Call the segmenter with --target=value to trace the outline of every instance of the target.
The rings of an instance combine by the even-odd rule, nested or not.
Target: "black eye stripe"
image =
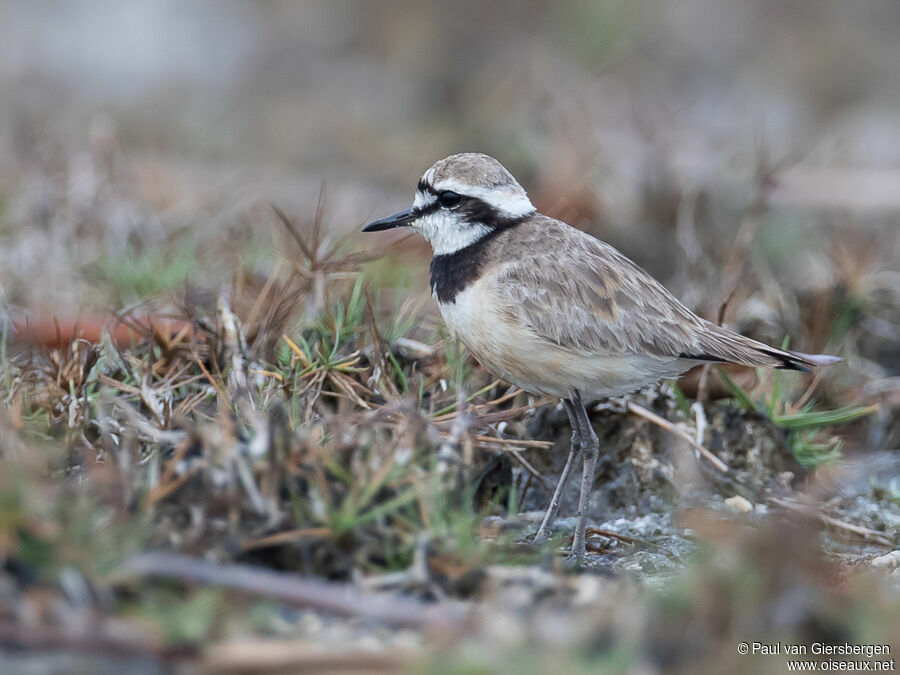
[[[492,228],[502,229],[522,222],[526,216],[512,217],[502,213],[490,204],[481,199],[465,195],[460,195],[461,199],[458,206],[454,211],[460,214],[460,220],[473,225],[482,224]],[[416,217],[423,217],[440,211],[442,207],[439,201],[436,200],[430,204],[414,209]],[[429,189],[425,191],[435,194],[434,190],[428,185]]]
[[[523,221],[528,214],[521,216],[510,216],[482,199],[468,195],[458,193],[461,200],[453,207],[453,211],[458,214],[461,221],[471,224],[482,224],[492,228],[501,229],[515,225]],[[420,179],[416,188],[420,193],[432,195],[436,199],[431,203],[416,210],[416,215],[420,217],[432,214],[442,209],[439,199],[441,194],[448,191],[444,190],[438,191],[427,181]]]
[[[463,219],[471,224],[483,224],[493,228],[504,228],[514,221],[521,221],[519,217],[513,218],[500,211],[489,203],[481,199],[473,197],[466,197],[457,210],[463,215]]]

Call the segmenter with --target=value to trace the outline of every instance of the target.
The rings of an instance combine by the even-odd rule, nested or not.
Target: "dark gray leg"
[[[572,435],[568,457],[544,517],[533,540],[534,543],[541,543],[549,538],[552,526],[558,513],[561,498],[571,475],[571,469],[581,451],[582,444],[581,439],[582,432],[581,421],[576,412],[573,403],[569,400],[564,399],[563,402],[567,412],[572,430]]]
[[[586,551],[585,546],[585,538],[587,515],[587,505],[593,484],[599,452],[599,441],[590,423],[589,418],[578,391],[574,391],[571,402],[579,421],[581,448],[584,463],[575,534],[572,547],[572,552],[578,564],[583,562]]]

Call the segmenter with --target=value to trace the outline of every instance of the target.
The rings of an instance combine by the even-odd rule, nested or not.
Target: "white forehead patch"
[[[430,193],[417,190],[414,197],[413,208],[423,208],[433,203],[437,198]]]
[[[451,178],[442,181],[433,187],[439,192],[449,190],[459,194],[477,198],[492,206],[499,212],[509,217],[519,217],[533,213],[536,209],[522,189],[510,186],[510,188],[492,188],[464,183]]]

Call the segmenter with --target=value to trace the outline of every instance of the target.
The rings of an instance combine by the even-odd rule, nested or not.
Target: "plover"
[[[704,361],[809,371],[840,359],[781,350],[740,335],[697,316],[651,276],[614,247],[560,221],[537,212],[523,188],[498,160],[480,153],[462,153],[437,161],[419,180],[412,208],[365,226],[365,233],[405,226],[421,233],[432,245],[431,288],[447,327],[487,370],[528,392],[562,398],[573,432],[570,454],[535,540],[547,539],[571,470],[579,454],[584,458],[573,552],[579,562],[584,558],[587,505],[600,449],[583,401],[623,395],[664,378],[674,377]]]

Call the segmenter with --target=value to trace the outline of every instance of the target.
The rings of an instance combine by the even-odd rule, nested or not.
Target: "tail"
[[[836,356],[823,354],[810,354],[790,351],[776,350],[773,348],[769,348],[773,356],[780,359],[781,363],[775,366],[776,369],[794,370],[805,372],[812,372],[819,367],[832,365],[840,362],[844,359]]]
[[[778,349],[710,323],[702,335],[698,336],[699,349],[681,353],[680,358],[698,361],[729,363],[750,366],[758,366],[805,372],[814,372],[817,368],[835,364],[843,360],[839,357],[822,354],[809,354]]]

